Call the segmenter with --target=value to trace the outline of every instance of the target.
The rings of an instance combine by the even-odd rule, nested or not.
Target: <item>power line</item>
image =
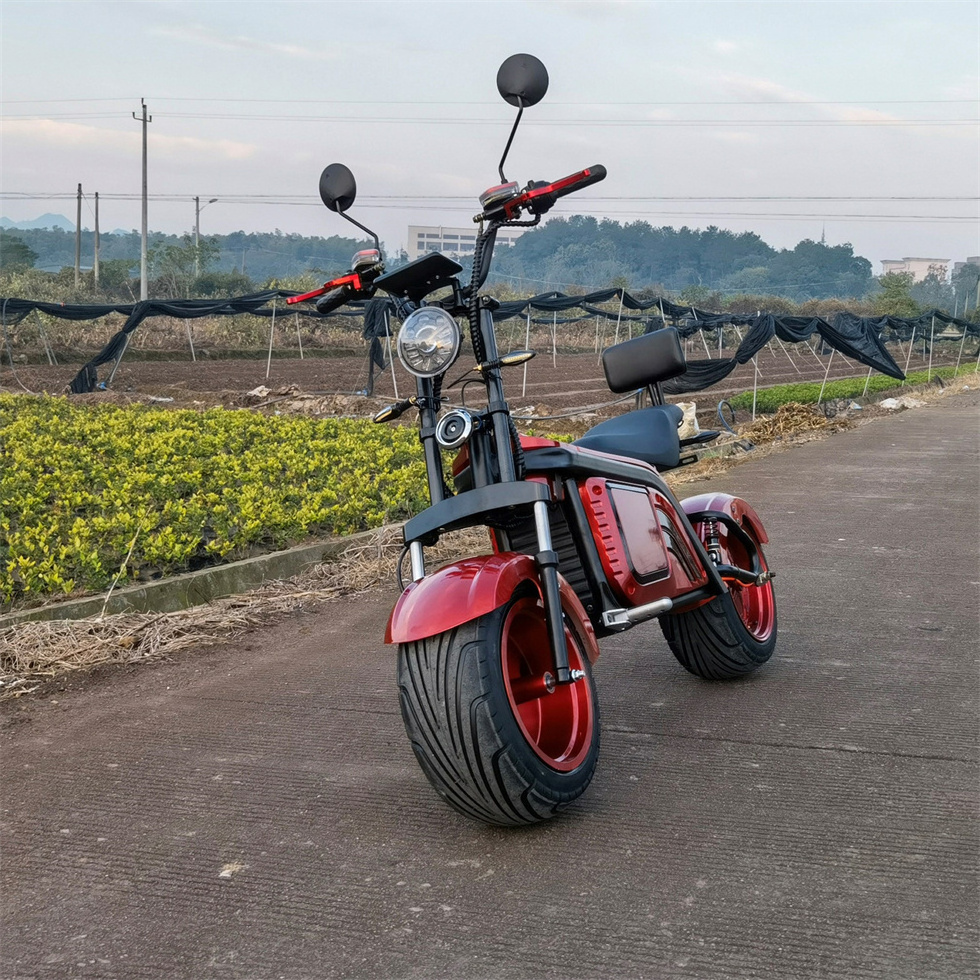
[[[697,128],[701,127],[740,128],[811,128],[960,127],[980,125],[980,120],[974,118],[960,119],[911,119],[901,118],[844,120],[840,119],[732,119],[589,119],[585,118],[549,119],[526,119],[524,125],[530,127],[660,128]],[[168,112],[165,118],[282,123],[341,123],[399,125],[444,125],[501,126],[500,119],[478,119],[463,117],[361,116],[294,115],[242,113],[194,113]],[[6,113],[0,116],[4,120],[28,121],[124,118],[125,111],[116,114],[54,113],[43,115]]]
[[[547,102],[551,106],[605,107],[610,106],[677,106],[784,105],[853,106],[893,104],[977,104],[980,99],[871,99],[859,100],[793,100],[779,99],[757,100],[642,100]],[[366,105],[422,105],[501,106],[499,101],[468,100],[382,99],[375,100],[327,99],[270,99],[162,96],[146,96],[160,102],[196,102],[222,104]],[[131,103],[137,96],[118,98],[87,98],[2,100],[7,104],[66,104],[96,102],[110,102]]]
[[[617,195],[613,196],[589,196],[588,203],[671,202],[722,203],[749,202],[955,202],[980,202],[978,195],[779,195]],[[434,202],[459,202],[473,207],[475,199],[467,195],[365,195],[358,197],[358,203],[371,203],[382,205],[391,202],[413,205]],[[323,206],[313,194],[254,193],[235,194],[226,191],[213,193],[224,202],[243,203],[254,201],[262,203],[311,203]],[[0,191],[0,198],[36,200],[43,199],[74,199],[74,193],[56,191]],[[184,193],[158,193],[149,195],[150,200],[165,201],[192,201],[194,196]],[[139,194],[122,192],[99,194],[103,198],[126,200],[140,198]]]

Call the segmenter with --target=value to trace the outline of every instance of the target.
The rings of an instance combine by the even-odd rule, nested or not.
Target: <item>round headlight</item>
[[[454,318],[439,306],[419,308],[406,318],[398,334],[397,353],[406,370],[418,377],[433,377],[444,373],[458,356],[461,342],[461,331]]]

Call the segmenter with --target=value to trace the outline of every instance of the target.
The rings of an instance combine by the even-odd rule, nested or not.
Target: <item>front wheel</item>
[[[582,643],[566,618],[565,636],[571,670],[583,672],[579,680],[556,687],[543,607],[536,592],[518,593],[508,603],[486,615],[441,634],[399,646],[398,677],[402,715],[415,755],[425,775],[448,804],[467,816],[492,824],[521,825],[552,818],[585,791],[593,776],[599,752],[599,712],[591,668]]]
[[[752,672],[770,659],[775,649],[777,630],[776,604],[772,584],[770,580],[760,586],[731,583],[727,592],[694,609],[661,617],[659,621],[664,635],[677,660],[688,670],[701,678],[715,680],[734,678]],[[744,547],[734,535],[727,535],[722,528],[720,542],[723,561],[741,567],[748,567],[749,561]],[[762,568],[768,569],[760,544],[756,541]],[[703,536],[703,526],[697,525],[695,529]]]

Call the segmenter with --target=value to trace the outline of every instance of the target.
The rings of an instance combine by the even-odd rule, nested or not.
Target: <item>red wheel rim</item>
[[[775,626],[775,602],[771,582],[766,582],[763,586],[746,585],[735,582],[728,582],[729,588],[735,609],[744,627],[757,642],[764,642],[769,639]],[[726,562],[742,568],[750,568],[750,561],[744,546],[732,535],[726,535],[721,540],[723,557]],[[759,549],[760,563],[763,570],[768,568],[760,546]]]
[[[524,736],[537,755],[550,767],[562,773],[578,768],[588,755],[593,740],[594,710],[591,685],[585,677],[573,683],[553,687],[547,683],[554,670],[542,606],[536,598],[527,597],[518,600],[512,605],[504,622],[501,649],[504,682],[513,713]],[[566,626],[565,637],[570,669],[585,670],[584,660],[578,643]]]

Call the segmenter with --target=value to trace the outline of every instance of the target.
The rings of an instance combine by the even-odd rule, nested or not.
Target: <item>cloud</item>
[[[165,37],[184,42],[193,43],[224,50],[257,52],[279,56],[312,60],[324,60],[331,56],[324,49],[315,49],[293,44],[254,39],[243,35],[231,36],[211,30],[200,24],[172,26],[159,26],[150,31],[153,35]]]
[[[80,149],[93,147],[114,152],[140,152],[141,138],[139,127],[134,124],[133,132],[44,119],[16,120],[7,119],[3,125],[4,140],[10,146],[14,141],[55,146],[62,150]],[[228,140],[210,140],[152,133],[152,123],[148,137],[149,152],[164,158],[194,159],[192,158],[238,160],[252,156],[257,149],[254,145]]]
[[[726,55],[734,53],[738,50],[738,46],[734,41],[718,39],[712,43],[712,48],[715,52]]]
[[[722,72],[715,73],[699,71],[698,76],[699,80],[720,89],[731,98],[747,101],[769,101],[790,104],[808,104],[816,115],[835,121],[874,122],[902,122],[901,117],[860,106],[833,104],[817,104],[822,101],[813,95],[795,90],[765,78]]]

